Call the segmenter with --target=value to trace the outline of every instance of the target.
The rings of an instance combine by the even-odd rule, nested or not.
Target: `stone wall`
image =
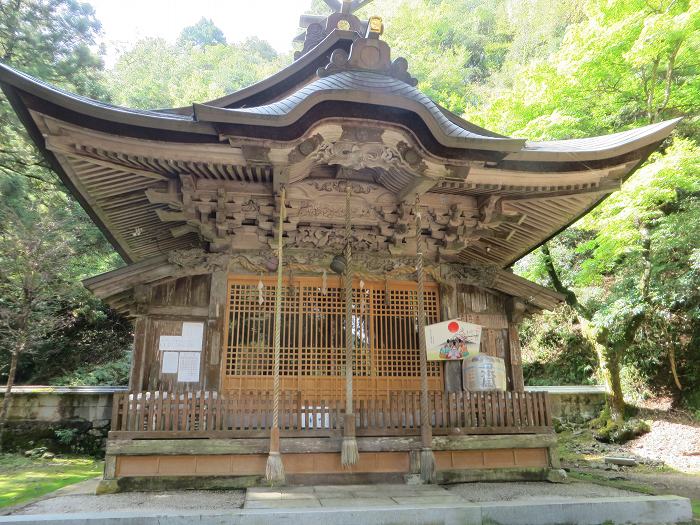
[[[125,391],[127,387],[66,387],[20,386],[15,388],[9,415],[9,429],[3,437],[3,445],[9,449],[21,451],[37,447],[45,447],[54,452],[78,452],[99,455],[103,453],[111,418],[113,391]],[[563,420],[586,421],[598,415],[605,401],[605,389],[600,386],[546,386],[542,387],[526,387],[526,391],[549,391],[553,417]],[[0,392],[0,401],[3,396]]]
[[[604,385],[578,385],[576,386],[554,386],[526,387],[525,391],[546,391],[549,393],[552,410],[552,417],[565,421],[571,421],[581,423],[597,417],[605,404],[606,393]]]
[[[7,430],[2,437],[3,449],[19,451],[40,447],[44,447],[53,452],[72,452],[89,454],[98,456],[103,454],[107,435],[110,425],[113,393],[126,387],[67,387],[19,386],[14,388]],[[4,396],[0,392],[0,400]]]

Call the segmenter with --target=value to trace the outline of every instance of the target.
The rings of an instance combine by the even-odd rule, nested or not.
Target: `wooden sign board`
[[[481,326],[465,322],[457,319],[429,325],[425,327],[426,348],[428,360],[459,360],[478,355],[481,338]]]

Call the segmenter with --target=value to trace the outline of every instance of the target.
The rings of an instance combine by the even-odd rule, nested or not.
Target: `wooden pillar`
[[[138,315],[134,321],[134,344],[132,356],[129,385],[129,391],[134,392],[142,391],[144,387],[144,380],[147,380],[147,374],[145,370],[146,350],[146,341],[148,321],[148,317],[143,315]]]
[[[146,386],[148,379],[148,371],[146,365],[147,357],[147,339],[150,323],[147,313],[151,295],[151,291],[150,287],[142,285],[138,285],[133,288],[134,307],[136,316],[134,320],[134,341],[131,366],[130,371],[129,390],[133,392],[142,391]]]
[[[442,321],[453,319],[458,317],[457,291],[457,286],[456,282],[452,281],[440,286],[440,303],[441,307]],[[463,387],[462,382],[462,361],[445,361],[443,364],[444,387],[446,392],[461,392]]]
[[[509,300],[507,304],[508,328],[508,342],[511,373],[512,373],[512,389],[515,391],[524,391],[524,380],[521,353],[521,349],[518,330],[518,326],[523,317],[525,310],[525,304],[519,299],[514,297]]]
[[[420,462],[421,480],[426,483],[436,483],[436,469],[434,455],[432,449],[432,422],[429,400],[427,366],[427,357],[425,331],[426,315],[424,305],[424,274],[423,245],[421,221],[421,214],[417,195],[414,210],[416,225],[416,266],[417,288],[417,311],[420,364],[420,383],[421,387],[420,398],[421,432],[421,445]]]
[[[209,304],[206,339],[207,345],[207,350],[204,356],[203,388],[212,391],[219,391],[220,386],[222,355],[224,344],[224,328],[226,321],[226,305],[228,298],[228,271],[220,270],[211,273]]]

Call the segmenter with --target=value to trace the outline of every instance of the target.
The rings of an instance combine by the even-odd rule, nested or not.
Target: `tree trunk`
[[[546,270],[554,288],[558,292],[564,295],[566,303],[584,319],[590,321],[591,315],[578,300],[575,292],[563,284],[555,267],[548,243],[544,243],[542,246],[542,251],[544,255],[544,262]]]
[[[566,302],[578,314],[586,336],[594,347],[598,358],[599,370],[606,387],[607,395],[607,401],[614,419],[623,419],[625,403],[622,391],[620,373],[620,358],[624,350],[620,352],[608,342],[607,332],[598,330],[591,323],[591,313],[579,302],[575,292],[564,285],[559,276],[547,243],[542,246],[546,270],[555,289],[566,297]]]
[[[9,414],[9,409],[12,397],[12,389],[14,384],[19,356],[20,352],[20,348],[18,346],[11,354],[11,360],[9,372],[3,400],[0,410],[0,451],[2,451],[4,439],[3,439],[7,418]]]
[[[611,412],[611,416],[616,420],[623,419],[625,406],[620,377],[620,360],[621,354],[611,347],[608,341],[607,332],[598,330],[588,321],[582,321],[583,328],[582,332],[593,346],[597,356],[600,377],[603,381],[606,388],[606,402]]]
[[[624,419],[625,403],[621,384],[620,369],[620,352],[613,348],[606,347],[606,358],[608,373],[609,404],[611,409],[611,415],[613,419],[621,421]]]

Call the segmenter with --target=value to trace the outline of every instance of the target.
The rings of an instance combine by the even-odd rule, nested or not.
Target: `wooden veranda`
[[[272,392],[255,390],[225,396],[212,391],[115,393],[110,438],[119,439],[238,438],[253,438],[268,437],[272,422]],[[552,432],[551,412],[547,392],[513,392],[453,393],[431,392],[429,396],[430,418],[434,435],[505,434],[531,434]],[[358,436],[404,436],[420,434],[420,391],[396,391],[377,398],[357,400],[355,412],[355,428]],[[304,398],[299,391],[284,391],[281,397],[279,421],[282,437],[341,437],[344,423],[344,403],[341,399]]]

